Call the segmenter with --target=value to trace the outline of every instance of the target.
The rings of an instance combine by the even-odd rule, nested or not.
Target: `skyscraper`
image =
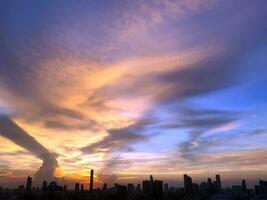
[[[75,190],[77,193],[80,189],[79,183],[75,183]]]
[[[150,180],[144,180],[143,183],[143,191],[145,195],[149,198],[156,199],[161,199],[161,198],[163,194],[163,182],[159,180],[154,180],[152,174],[150,177]]]
[[[243,178],[242,183],[242,192],[245,193],[247,192],[246,182]]]
[[[193,190],[192,183],[192,178],[186,174],[184,174],[184,188],[186,193],[191,194]]]
[[[107,183],[104,183],[102,189],[105,193],[108,189],[108,187]]]
[[[95,170],[91,169],[90,178],[90,191],[94,190],[93,189],[93,183],[94,175],[94,171]]]
[[[27,179],[26,186],[26,190],[31,190],[32,184],[32,177],[28,176]]]
[[[206,189],[206,182],[201,182],[201,183],[199,187],[200,192],[202,193],[206,193],[207,192]]]
[[[164,183],[164,192],[168,192],[168,184],[166,183]]]
[[[42,190],[45,191],[47,190],[47,181],[43,181]]]
[[[216,188],[217,192],[221,192],[222,188],[221,179],[219,174],[217,174],[216,177]]]
[[[207,181],[207,186],[206,184],[207,192],[210,194],[214,193],[213,192],[213,186],[211,178],[208,178]]]
[[[141,192],[141,184],[137,184],[136,190],[138,194],[139,193]]]
[[[261,180],[259,180],[260,192],[263,194],[267,194],[267,181]]]

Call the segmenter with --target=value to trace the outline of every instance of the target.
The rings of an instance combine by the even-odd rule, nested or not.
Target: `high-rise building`
[[[79,183],[75,183],[75,190],[77,193],[80,189],[80,187]]]
[[[242,195],[242,186],[240,185],[233,185],[232,188],[232,194],[234,198],[238,198],[239,196],[239,199]]]
[[[81,186],[80,190],[83,191],[84,191],[84,184],[81,184]]]
[[[94,175],[94,171],[95,170],[91,169],[90,178],[90,184],[89,188],[90,186],[90,191],[94,190],[93,189],[93,185]]]
[[[168,190],[169,188],[167,183],[164,183],[164,192],[168,192]]]
[[[143,191],[145,194],[149,194],[152,192],[150,191],[151,189],[150,183],[151,184],[150,182],[152,181],[144,180],[142,185]]]
[[[32,184],[32,177],[28,176],[27,179],[26,186],[26,190],[31,190]]]
[[[201,182],[200,186],[199,187],[200,192],[204,194],[207,192],[206,186],[206,182]]]
[[[47,187],[47,191],[53,192],[58,191],[62,191],[63,189],[63,187],[58,185],[55,181],[52,181],[52,183],[51,181]]]
[[[159,180],[155,180],[154,182],[154,186],[153,186],[155,189],[156,197],[158,198],[162,197],[163,193],[163,181]]]
[[[135,187],[134,184],[130,183],[128,185],[127,183],[127,188],[128,194],[132,195],[132,193],[133,195],[135,191]]]
[[[157,199],[161,199],[163,195],[163,182],[159,180],[155,180],[155,182],[152,176],[150,176],[150,180],[144,180],[143,183],[143,192],[148,198]]]
[[[207,181],[206,188],[208,193],[211,194],[213,193],[213,184],[211,178],[208,178]]]
[[[186,193],[188,194],[192,194],[193,189],[192,184],[192,178],[186,174],[184,174],[184,188]]]
[[[197,183],[192,183],[193,194],[198,194],[199,192],[199,188]]]
[[[242,191],[243,193],[247,193],[246,181],[243,179],[242,182]]]
[[[256,194],[260,194],[260,186],[259,185],[255,185],[255,192]]]
[[[141,185],[139,184],[137,184],[136,191],[138,193],[142,192],[141,191]]]
[[[263,194],[267,194],[267,181],[261,180],[259,180],[260,192]]]
[[[104,183],[102,189],[105,193],[108,189],[108,187],[107,183]]]
[[[127,188],[126,186],[117,184],[116,186],[117,194],[117,198],[118,200],[122,200],[127,199],[128,195]]]
[[[219,174],[217,174],[216,177],[216,190],[217,192],[221,192],[222,190],[222,186],[221,179]]]
[[[43,181],[42,188],[43,191],[46,191],[47,189],[47,181]]]

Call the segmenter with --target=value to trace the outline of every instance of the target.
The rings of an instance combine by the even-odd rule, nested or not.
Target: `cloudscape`
[[[190,174],[196,181],[219,173],[223,178],[225,185],[235,183],[244,178],[252,185],[261,178],[267,179],[267,50],[267,1],[263,0],[250,1],[246,0],[225,1],[221,0],[148,0],[80,1],[68,0],[64,1],[40,0],[15,1],[2,0],[0,4],[0,174],[0,185],[14,187],[25,182],[25,177],[32,176],[35,184],[40,183],[45,179],[73,183],[80,180],[88,188],[89,169],[94,169],[96,185],[101,185],[105,182],[116,183],[137,182],[152,174],[175,186],[182,180],[182,174]]]

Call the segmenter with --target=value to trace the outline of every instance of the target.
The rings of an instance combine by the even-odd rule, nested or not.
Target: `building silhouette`
[[[163,195],[163,182],[159,180],[155,180],[155,182],[152,175],[150,175],[150,180],[144,180],[143,183],[143,192],[148,198],[155,199],[161,199]]]
[[[232,194],[234,198],[240,198],[242,195],[242,186],[240,185],[233,185],[232,188]]]
[[[142,192],[141,191],[141,184],[137,184],[136,191],[138,193]]]
[[[75,183],[75,190],[77,193],[80,189],[80,187],[79,183]]]
[[[193,193],[194,195],[199,193],[199,187],[197,183],[192,183],[192,187]]]
[[[108,187],[107,183],[104,183],[102,189],[105,193],[108,189]]]
[[[260,194],[261,193],[260,188],[260,186],[259,185],[255,185],[254,189],[256,194]]]
[[[186,193],[188,194],[192,194],[193,190],[192,182],[192,178],[186,174],[184,174],[184,188]]]
[[[30,191],[32,186],[32,177],[28,176],[27,179],[26,186],[26,190]]]
[[[135,191],[135,187],[134,184],[130,183],[128,183],[127,186],[127,190],[129,195],[133,195]]]
[[[122,185],[116,184],[116,188],[117,198],[115,199],[120,200],[126,200],[128,196],[127,189],[127,187]]]
[[[90,182],[89,186],[91,188],[89,188],[91,192],[93,190],[93,186],[94,176],[94,171],[95,170],[91,169],[90,176]]]
[[[184,181],[184,188],[169,187],[168,183],[163,183],[163,181],[155,180],[151,174],[148,180],[144,180],[142,190],[140,184],[134,185],[133,183],[129,183],[126,185],[122,185],[115,183],[114,187],[109,188],[105,182],[102,188],[93,189],[89,192],[84,191],[84,184],[76,183],[74,190],[67,190],[67,185],[61,186],[57,184],[57,182],[53,181],[48,184],[45,180],[39,189],[38,185],[34,187],[32,185],[32,179],[29,175],[27,178],[26,186],[20,185],[13,189],[0,187],[0,199],[3,200],[17,199],[22,200],[58,200],[71,200],[69,199],[85,200],[141,200],[207,200],[263,200],[267,199],[267,181],[259,180],[259,184],[253,189],[247,188],[246,181],[243,179],[240,184],[232,186],[228,188],[222,188],[222,185],[220,175],[217,174],[215,180],[208,178],[206,182],[201,182],[200,184],[194,183],[192,178],[185,174],[183,175]]]
[[[242,183],[242,191],[243,193],[247,193],[247,189],[246,182],[243,178]]]
[[[43,191],[46,191],[47,189],[47,181],[43,181],[42,188]]]
[[[164,183],[164,192],[168,192],[169,188],[169,185],[166,183]]]
[[[263,194],[267,194],[267,181],[259,180],[260,193]]]
[[[63,187],[58,185],[55,181],[53,181],[48,184],[50,185],[48,185],[46,190],[50,192],[56,192],[64,190],[63,189]]]
[[[213,184],[211,178],[208,178],[207,181],[206,189],[208,194],[212,194],[213,192]]]
[[[222,190],[222,186],[221,179],[219,174],[217,174],[216,177],[216,192],[221,192]]]
[[[201,182],[199,186],[199,191],[204,194],[207,192],[206,182]]]

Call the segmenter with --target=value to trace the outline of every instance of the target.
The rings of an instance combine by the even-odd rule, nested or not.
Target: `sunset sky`
[[[197,180],[220,173],[224,183],[245,178],[252,181],[267,177],[267,4],[267,0],[152,0],[147,1],[139,0],[91,0],[85,1],[55,0],[1,0],[0,5],[0,185],[4,184],[17,185],[28,175],[34,176],[44,162],[55,174],[60,179],[83,181],[88,178],[90,168],[96,169],[96,178],[101,185],[103,181],[132,182],[142,180],[150,174],[177,185],[181,174],[187,173]],[[20,132],[20,136],[12,133],[16,130]]]

